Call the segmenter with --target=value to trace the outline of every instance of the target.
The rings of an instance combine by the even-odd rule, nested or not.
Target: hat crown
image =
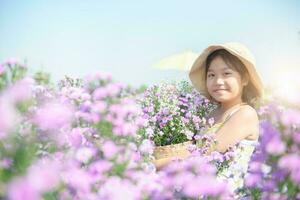
[[[248,48],[240,43],[234,42],[228,42],[230,43],[226,43],[222,45],[222,46],[227,48],[234,52],[242,57],[255,65],[256,62],[254,57],[253,55]]]

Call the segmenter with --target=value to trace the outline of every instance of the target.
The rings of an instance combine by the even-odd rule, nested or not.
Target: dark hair
[[[207,78],[207,73],[210,65],[213,60],[217,57],[221,57],[228,66],[232,69],[238,72],[243,80],[246,78],[249,78],[248,84],[243,88],[242,96],[242,100],[253,106],[256,103],[257,99],[258,92],[255,88],[253,84],[250,79],[249,74],[247,69],[240,59],[228,52],[228,51],[224,49],[220,49],[214,51],[207,57],[205,65],[205,82]]]

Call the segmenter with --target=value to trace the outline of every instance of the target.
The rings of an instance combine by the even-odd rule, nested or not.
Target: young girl
[[[197,90],[211,100],[216,102],[219,106],[211,115],[215,120],[215,124],[208,132],[216,132],[217,148],[218,151],[223,152],[227,150],[229,146],[231,146],[243,140],[257,141],[259,135],[258,118],[256,111],[253,107],[257,104],[263,93],[263,88],[261,80],[255,68],[255,63],[254,58],[248,49],[240,43],[228,43],[221,45],[213,45],[206,48],[193,65],[189,74],[191,81]]]
[[[206,48],[195,61],[190,71],[189,76],[192,83],[199,92],[219,105],[210,115],[216,120],[214,124],[206,133],[214,133],[217,141],[216,150],[220,152],[225,152],[231,146],[238,144],[238,148],[232,165],[219,176],[228,180],[233,191],[243,186],[243,175],[247,170],[249,161],[259,137],[259,123],[257,114],[254,108],[263,94],[263,88],[261,80],[255,68],[255,62],[254,58],[248,49],[240,43],[227,43],[226,44],[212,45]],[[155,166],[160,168],[171,162],[172,159],[154,161]]]

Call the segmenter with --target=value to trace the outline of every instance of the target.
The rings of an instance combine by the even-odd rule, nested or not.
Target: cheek
[[[211,81],[207,80],[209,81],[206,81],[206,87],[208,91],[210,91],[212,87],[212,85]]]
[[[233,78],[229,80],[229,82],[232,88],[234,88],[236,90],[241,90],[242,88],[242,84],[240,79],[236,78]]]

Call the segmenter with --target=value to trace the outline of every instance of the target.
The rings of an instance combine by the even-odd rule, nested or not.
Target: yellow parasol
[[[157,63],[153,65],[154,68],[159,69],[173,69],[185,71],[189,71],[194,62],[198,56],[198,54],[190,50],[187,50],[181,53],[172,55],[167,57],[163,59]]]

